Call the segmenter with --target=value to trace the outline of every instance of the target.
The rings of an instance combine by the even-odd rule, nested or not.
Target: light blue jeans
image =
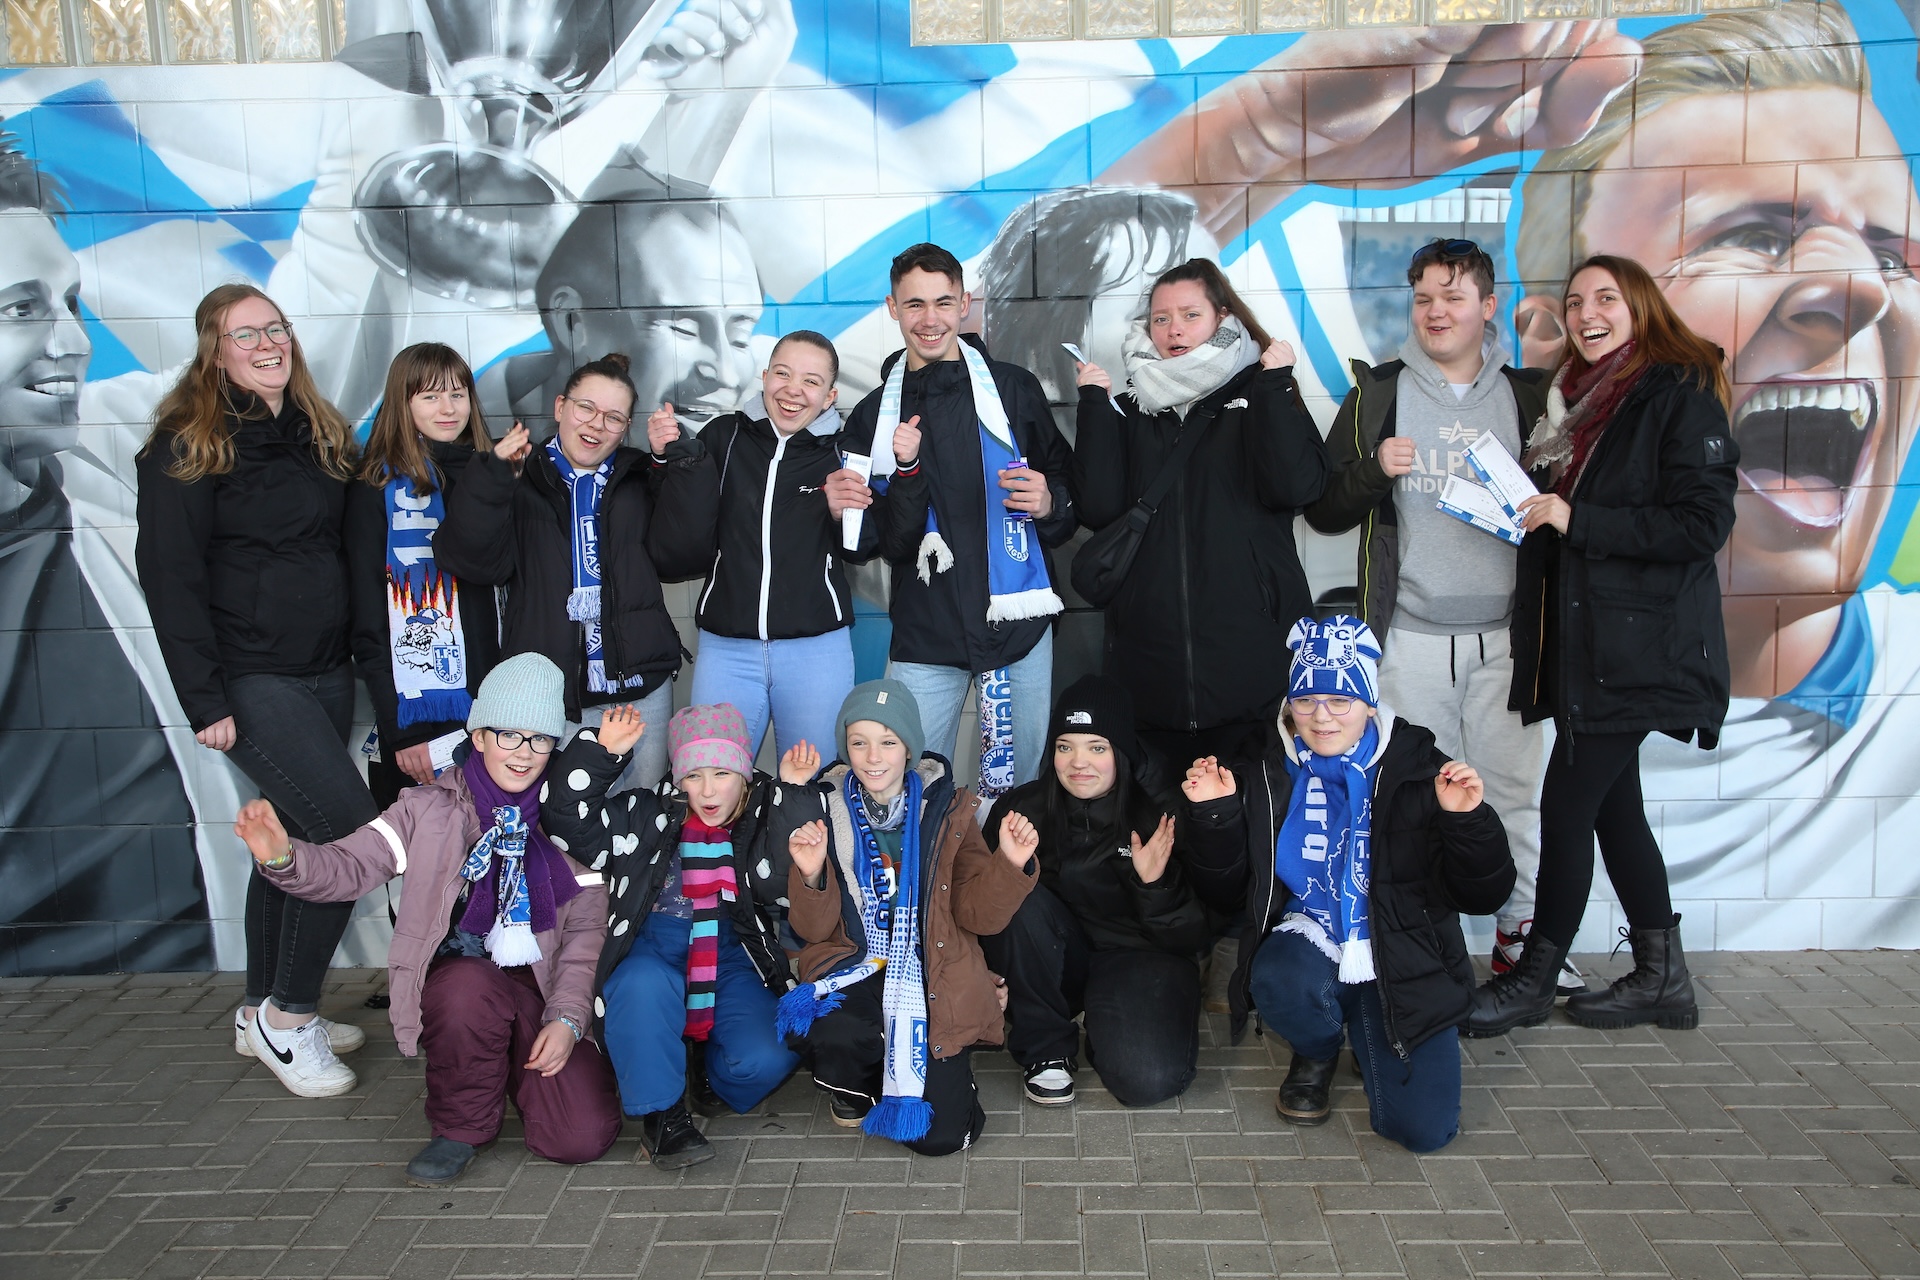
[[[691,691],[692,705],[732,703],[744,718],[749,739],[756,753],[771,719],[779,755],[803,739],[818,749],[824,761],[837,755],[835,727],[840,708],[854,684],[854,662],[850,628],[840,628],[822,635],[769,641],[720,636],[700,630]]]
[[[666,680],[652,692],[633,703],[643,719],[645,727],[627,766],[609,789],[609,794],[638,789],[652,790],[668,771],[668,725],[674,710],[674,681]],[[619,702],[602,706],[584,708],[581,722],[567,722],[561,746],[569,744],[583,727],[599,725],[605,712]]]
[[[926,749],[949,758],[960,777],[977,776],[979,742],[969,743],[964,752],[955,753],[957,731],[969,696],[977,697],[978,675],[960,668],[893,661],[888,664],[888,677],[899,681],[915,696],[926,737]],[[1051,712],[1053,637],[1050,628],[1030,653],[1010,666],[1016,786],[1037,777],[1046,749],[1046,729]]]

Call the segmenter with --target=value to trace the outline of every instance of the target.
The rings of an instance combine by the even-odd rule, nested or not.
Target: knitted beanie
[[[712,767],[735,772],[751,779],[753,771],[752,748],[742,713],[731,702],[687,707],[672,715],[668,735],[672,777],[676,783],[697,769]]]
[[[566,724],[563,674],[548,657],[528,651],[503,660],[486,676],[472,704],[466,725],[470,731],[485,728],[538,733],[557,739],[564,735]]]
[[[906,746],[909,765],[920,758],[925,746],[924,733],[917,703],[910,691],[900,682],[889,679],[879,679],[856,686],[847,696],[837,718],[835,733],[837,747],[842,760],[847,759],[847,729],[849,724],[860,721],[876,721],[892,730]]]
[[[1056,701],[1047,732],[1047,749],[1050,755],[1053,743],[1060,735],[1070,733],[1102,736],[1133,766],[1141,764],[1141,755],[1135,728],[1133,702],[1125,687],[1113,679],[1100,675],[1087,675],[1068,687]]]
[[[1371,628],[1359,619],[1342,613],[1322,622],[1310,617],[1300,619],[1291,630],[1286,643],[1294,654],[1289,683],[1288,697],[1315,695],[1358,698],[1370,706],[1379,706],[1377,663],[1382,650]]]

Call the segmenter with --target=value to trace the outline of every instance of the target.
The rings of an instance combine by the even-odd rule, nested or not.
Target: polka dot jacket
[[[600,994],[607,978],[629,952],[634,937],[653,908],[672,870],[687,809],[686,798],[667,781],[656,792],[632,791],[609,797],[606,793],[626,764],[627,755],[613,755],[597,742],[593,729],[585,729],[555,758],[542,791],[542,824],[550,839],[579,863],[605,875],[609,900],[608,930],[596,973],[594,1005],[596,1024],[604,1012]],[[770,857],[765,815],[773,780],[757,771],[750,783],[745,811],[731,830],[736,878],[745,890],[730,907],[735,932],[763,980],[775,994],[784,994],[794,983],[787,953],[780,940],[786,917],[787,861]]]

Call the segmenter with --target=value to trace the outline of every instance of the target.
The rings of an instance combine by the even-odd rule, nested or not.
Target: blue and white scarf
[[[1289,753],[1288,771],[1293,784],[1287,813],[1276,838],[1275,872],[1293,896],[1277,930],[1303,935],[1339,966],[1339,981],[1354,984],[1375,980],[1369,908],[1371,815],[1374,784],[1387,739],[1374,717],[1353,749],[1338,758],[1315,755],[1297,735]]]
[[[929,1057],[927,1003],[920,939],[920,824],[924,783],[910,767],[905,778],[904,824],[898,869],[889,869],[851,770],[843,780],[843,795],[854,829],[856,846],[841,861],[842,877],[861,916],[868,956],[788,993],[777,1003],[776,1033],[805,1035],[814,1020],[843,1004],[842,990],[878,972],[884,972],[882,999],[885,1034],[882,1098],[862,1122],[866,1133],[904,1143],[924,1137],[931,1127],[932,1108],[924,1096]]]
[[[410,479],[399,475],[385,484],[387,605],[392,673],[397,699],[397,727],[449,721],[465,722],[473,701],[467,687],[466,643],[458,609],[458,585],[455,577],[436,565],[431,538],[445,517],[444,492],[438,488],[424,496],[416,494]]]
[[[532,925],[532,906],[526,878],[525,863],[529,829],[517,806],[503,805],[493,809],[493,824],[472,848],[460,873],[465,880],[477,883],[489,873],[496,855],[502,860],[494,920],[485,938],[486,949],[497,966],[504,968],[535,963],[542,958]],[[470,907],[484,909],[477,894]]]
[[[568,618],[582,625],[588,690],[597,693],[616,692],[616,688],[643,684],[644,677],[633,677],[617,687],[606,674],[601,622],[601,573],[599,537],[599,510],[613,465],[611,456],[591,472],[580,473],[568,462],[556,437],[547,441],[547,452],[569,494],[572,587],[567,602]]]

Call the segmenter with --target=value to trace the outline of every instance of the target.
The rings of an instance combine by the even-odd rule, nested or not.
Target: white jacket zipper
[[[771,568],[771,532],[778,468],[789,438],[776,432],[778,437],[766,478],[762,517],[761,539],[762,568],[758,614],[758,637],[764,641],[769,638],[769,612],[772,577]]]

